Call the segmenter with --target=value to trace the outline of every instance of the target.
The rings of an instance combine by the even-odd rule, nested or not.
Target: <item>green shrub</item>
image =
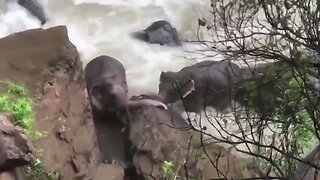
[[[309,98],[305,95],[308,90],[306,83],[301,77],[301,72],[283,67],[279,68],[275,68],[259,81],[266,82],[272,82],[267,91],[263,91],[269,93],[266,99],[270,104],[273,110],[269,117],[264,119],[258,119],[259,123],[271,124],[279,130],[273,129],[272,135],[274,139],[272,141],[271,145],[278,146],[284,152],[294,157],[301,158],[302,154],[307,150],[310,149],[317,139],[316,132],[312,116],[307,109],[315,104],[312,100],[318,98]],[[292,172],[295,172],[298,164],[298,161],[268,147],[269,143],[267,146],[257,146],[256,152],[259,156],[255,157],[253,163],[249,166],[256,166],[257,169],[271,169],[276,172],[285,172],[290,176]],[[249,93],[249,104],[259,108],[258,93],[257,87],[252,83],[247,85],[246,89]],[[261,140],[260,144],[264,144],[264,140],[265,136],[261,135]],[[258,109],[262,115],[264,109]],[[272,163],[267,159],[272,156]],[[282,145],[274,145],[277,143]],[[262,96],[266,96],[264,93]],[[265,105],[264,101],[262,104]]]
[[[173,166],[173,162],[171,161],[164,161],[163,166],[162,164],[163,172],[163,177],[165,180],[169,180],[173,178],[174,176]]]
[[[7,93],[2,95],[0,95],[0,112],[9,112],[13,115],[16,125],[18,125],[25,129],[29,134],[33,134],[34,118],[34,112],[32,106],[32,102],[30,98],[28,97],[28,93],[25,87],[17,84],[8,82],[4,83],[1,84],[5,84],[7,88]]]
[[[16,121],[16,123],[25,129],[29,132],[32,132],[34,124],[34,115],[32,106],[30,100],[29,100],[25,98],[20,98],[22,99],[18,99],[12,106],[12,110],[13,116]]]
[[[33,108],[32,101],[29,96],[27,89],[23,86],[14,83],[8,82],[1,82],[0,80],[0,84],[5,85],[7,89],[7,93],[0,95],[0,112],[7,112],[12,113],[16,125],[18,125],[25,129],[28,134],[33,138],[31,139],[36,140],[43,137],[48,133],[44,132],[42,133],[34,130],[35,116]],[[44,168],[43,164],[38,157],[32,166],[25,167],[25,175],[27,179],[34,180],[47,180],[58,179],[55,174],[49,172]]]

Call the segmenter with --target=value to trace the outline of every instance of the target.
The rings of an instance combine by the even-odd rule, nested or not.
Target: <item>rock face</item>
[[[191,129],[184,119],[172,109],[166,111],[153,107],[144,107],[137,111],[132,113],[131,131],[130,138],[133,145],[140,150],[134,155],[134,163],[136,167],[144,175],[145,179],[162,179],[165,177],[173,180],[173,176],[167,175],[163,169],[165,161],[173,163],[172,170],[174,175],[181,177],[189,176],[189,179],[196,179],[200,177],[204,179],[212,179],[221,177],[234,178],[239,178],[252,177],[250,173],[243,168],[245,164],[237,163],[238,162],[244,161],[230,154],[223,148],[216,145],[202,144],[200,141],[200,134]],[[213,164],[209,160],[218,161]]]
[[[13,170],[14,168],[29,165],[36,159],[33,154],[34,148],[32,144],[30,139],[23,129],[18,127],[15,127],[12,120],[12,116],[3,114],[0,114],[0,172],[9,171]]]
[[[42,156],[44,165],[49,169],[58,173],[61,179],[94,179],[98,180],[102,177],[109,177],[108,172],[112,171],[113,175],[121,178],[122,173],[122,169],[101,163],[99,151],[97,147],[96,138],[92,123],[90,110],[88,104],[85,99],[85,87],[83,73],[83,68],[76,47],[69,41],[67,29],[64,25],[47,29],[34,29],[10,35],[4,38],[0,39],[0,80],[9,80],[26,86],[33,98],[36,117],[36,130],[40,132],[46,132],[47,135],[36,142],[35,146],[43,152],[37,154]]]

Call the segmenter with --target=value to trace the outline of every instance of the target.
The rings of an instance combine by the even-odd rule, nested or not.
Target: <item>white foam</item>
[[[158,81],[161,71],[177,71],[186,65],[193,63],[183,57],[187,56],[195,56],[195,54],[188,54],[183,50],[192,50],[197,46],[191,45],[185,45],[175,48],[149,44],[131,38],[130,33],[135,31],[144,29],[153,22],[157,20],[167,20],[173,24],[177,29],[179,34],[182,39],[193,38],[198,24],[197,19],[209,15],[210,1],[188,0],[92,0],[43,0],[41,2],[46,8],[50,21],[44,26],[45,28],[60,25],[67,25],[70,40],[76,45],[82,59],[84,65],[97,56],[102,54],[111,56],[121,61],[127,70],[127,79],[129,87],[129,95],[144,93],[151,91],[158,92]],[[25,9],[13,2],[7,3],[7,8],[1,8],[3,13],[0,16],[0,37],[28,29],[41,27],[39,21],[30,15]],[[214,129],[209,129],[213,134],[218,135]]]
[[[39,24],[37,20],[33,18],[32,17],[24,8],[14,2],[8,1],[9,2],[5,4],[5,3],[1,4],[1,8],[0,19],[0,37],[3,37],[12,34],[12,33],[22,31],[28,29],[35,28],[39,27]]]

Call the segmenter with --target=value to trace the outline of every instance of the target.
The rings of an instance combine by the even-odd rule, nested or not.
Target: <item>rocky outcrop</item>
[[[149,26],[145,29],[141,31],[132,33],[132,37],[147,42],[151,44],[157,44],[169,46],[180,46],[181,44],[178,34],[177,30],[167,21],[163,20],[159,20],[154,22]]]
[[[46,136],[36,141],[35,145],[39,150],[36,154],[43,159],[43,163],[48,170],[56,172],[63,179],[94,179],[98,180],[102,177],[108,177],[110,171],[121,179],[122,169],[114,166],[102,164],[97,146],[90,110],[85,99],[85,87],[83,73],[83,68],[76,48],[69,40],[67,30],[65,26],[59,26],[47,29],[33,29],[11,35],[0,39],[0,80],[9,80],[26,86],[33,98],[36,117],[35,127],[38,132],[46,132]],[[118,169],[116,174],[114,169]]]
[[[14,125],[13,116],[10,114],[1,113],[0,116],[0,179],[7,180],[14,179],[14,173],[15,169],[23,166],[30,165],[34,162],[35,158],[33,152],[34,154],[34,148],[30,138],[23,129],[19,127]]]
[[[130,138],[133,144],[138,150],[133,159],[136,168],[144,175],[145,179],[162,179],[165,177],[173,180],[173,176],[182,177],[189,177],[189,179],[196,179],[201,177],[204,179],[212,179],[221,177],[234,178],[240,178],[251,177],[252,173],[246,170],[244,160],[236,157],[231,154],[223,148],[213,144],[200,143],[201,134],[193,130],[180,115],[170,108],[168,111],[153,107],[144,107],[135,112],[132,113],[131,119],[132,121]],[[171,176],[164,171],[165,161],[172,163],[172,172]]]
[[[0,172],[11,170],[15,168],[16,167],[24,166],[32,163],[34,159],[34,157],[32,154],[32,150],[31,148],[32,146],[29,139],[28,140],[27,136],[23,130],[15,127],[9,127],[1,126],[0,129]]]

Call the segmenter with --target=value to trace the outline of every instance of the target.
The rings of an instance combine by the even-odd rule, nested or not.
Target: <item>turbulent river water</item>
[[[181,47],[168,47],[157,45],[148,44],[134,39],[130,37],[130,33],[135,31],[144,29],[153,22],[159,20],[168,20],[177,30],[181,39],[186,40],[195,39],[198,25],[198,18],[207,17],[210,15],[210,0],[101,0],[38,0],[44,7],[49,19],[43,28],[47,28],[59,25],[66,25],[68,29],[69,37],[72,43],[76,45],[80,54],[83,64],[86,65],[91,59],[102,54],[111,56],[121,61],[127,70],[127,78],[129,89],[129,96],[142,93],[158,91],[159,78],[161,71],[176,71],[187,65],[195,63],[191,58],[197,55],[189,52],[196,49],[197,45],[184,43]],[[25,9],[17,4],[15,0],[0,0],[0,38],[10,34],[28,29],[37,28],[41,27],[39,21],[28,13]],[[207,132],[212,134],[219,135],[218,130],[214,128],[209,128]],[[203,125],[211,126],[206,121]]]
[[[192,62],[186,58],[193,55],[185,52],[192,50],[192,46],[185,44],[181,47],[166,47],[158,45],[153,45],[138,41],[130,37],[131,32],[144,29],[153,22],[157,20],[167,20],[177,29],[179,34],[182,39],[194,39],[198,24],[197,18],[209,15],[210,0],[102,0],[39,0],[44,6],[49,18],[48,22],[44,28],[60,25],[66,25],[68,29],[70,39],[77,47],[81,55],[81,59],[84,65],[93,58],[101,54],[109,55],[121,61],[126,68],[129,88],[129,95],[150,92],[157,92],[159,76],[161,71],[178,70]],[[28,29],[40,27],[40,23],[23,8],[18,5],[15,0],[1,0],[0,5],[1,9],[0,20],[0,37]]]
[[[76,45],[81,57],[84,66],[93,58],[100,55],[109,55],[121,61],[127,70],[127,78],[129,89],[129,96],[149,92],[157,92],[158,88],[159,78],[161,71],[177,71],[183,67],[194,63],[198,59],[196,54],[187,52],[193,51],[199,47],[194,44],[183,43],[181,47],[168,47],[157,45],[148,44],[134,39],[130,37],[130,33],[135,31],[144,29],[153,22],[159,20],[168,20],[177,30],[181,39],[186,40],[191,40],[196,38],[196,33],[198,25],[198,18],[206,17],[210,17],[210,0],[38,0],[44,7],[49,19],[43,28],[47,28],[59,25],[67,25],[70,41]],[[25,9],[17,4],[16,0],[0,0],[0,38],[13,33],[29,29],[41,27],[39,21],[28,13]],[[213,122],[214,126],[203,118],[202,125],[207,126],[207,132],[216,137],[223,135],[224,133],[213,127],[219,127],[216,122]],[[239,130],[238,126],[231,123],[233,118],[227,118],[230,123],[227,124],[229,130]],[[241,144],[236,146],[240,149],[247,149],[247,145]],[[219,56],[218,58],[209,60],[219,60]],[[195,61],[190,59],[195,58]]]

